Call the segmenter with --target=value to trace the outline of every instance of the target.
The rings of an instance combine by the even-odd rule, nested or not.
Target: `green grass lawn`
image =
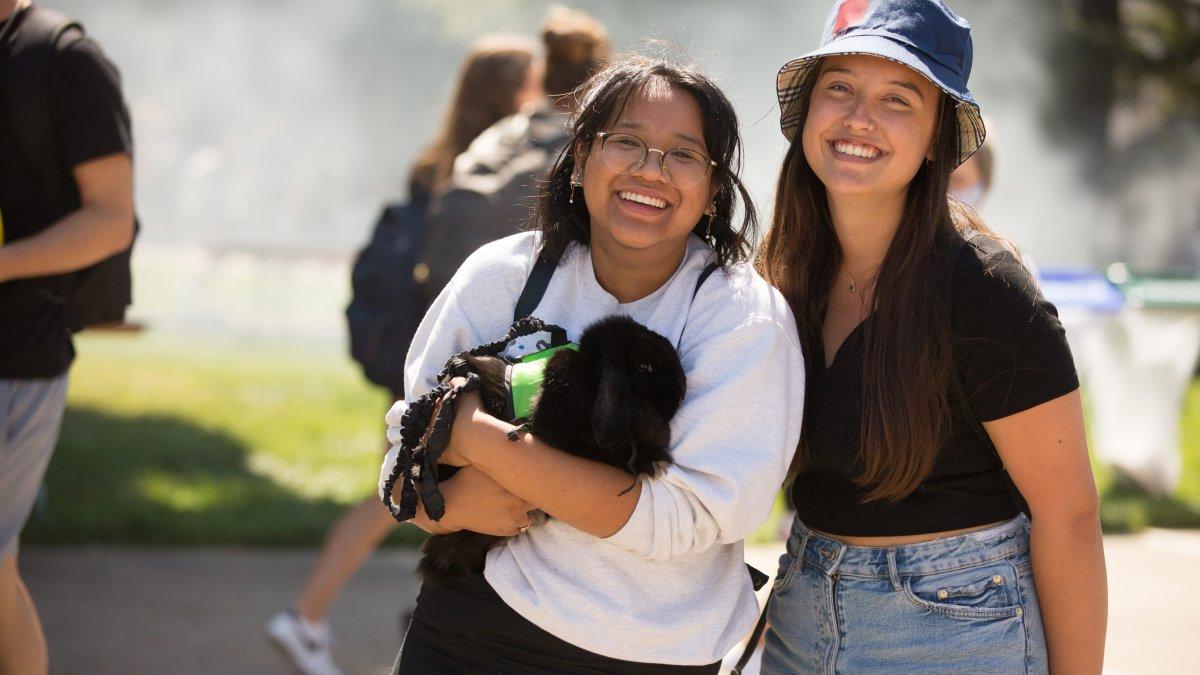
[[[23,541],[42,543],[105,543],[311,545],[320,542],[329,525],[345,507],[373,494],[383,449],[383,415],[389,402],[382,390],[367,385],[350,359],[332,350],[252,344],[234,345],[146,336],[86,335],[78,341],[79,358],[72,370],[69,398],[61,438],[46,479],[46,495],[24,532]],[[415,528],[402,527],[392,541],[417,541]]]
[[[367,385],[349,358],[329,349],[256,344],[217,344],[156,336],[85,335],[77,342],[80,355],[72,371],[69,401],[60,442],[46,479],[46,495],[24,532],[26,543],[117,543],[191,545],[317,545],[342,509],[373,494],[383,447],[384,392]],[[1102,517],[1107,531],[1135,530],[1147,526],[1200,527],[1200,384],[1192,385],[1183,424],[1184,478],[1176,496],[1154,499],[1131,489],[1102,467],[1096,469],[1103,496]],[[401,527],[390,542],[415,542],[421,538],[415,528]],[[770,540],[779,531],[780,522],[766,524],[752,540]]]

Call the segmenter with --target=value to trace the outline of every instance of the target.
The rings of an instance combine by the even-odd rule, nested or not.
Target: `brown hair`
[[[497,121],[517,112],[516,97],[527,81],[534,56],[535,47],[531,41],[517,37],[491,35],[475,41],[463,62],[440,130],[435,140],[424,150],[411,167],[409,184],[410,194],[430,193],[451,174],[454,159],[466,149],[474,138]]]
[[[568,96],[584,83],[592,75],[603,68],[611,58],[611,50],[608,33],[602,24],[584,12],[554,5],[541,27],[541,37],[546,51],[545,62],[544,90],[554,103],[563,109],[572,109],[573,105]]]
[[[865,501],[898,501],[910,494],[929,474],[946,434],[945,422],[951,413],[949,387],[953,373],[948,305],[935,291],[949,267],[949,252],[960,231],[971,229],[993,236],[973,212],[947,198],[948,183],[959,153],[955,100],[942,94],[931,160],[924,163],[909,183],[900,222],[876,277],[873,312],[863,324],[862,398],[858,485],[866,489]],[[813,362],[822,345],[822,327],[830,289],[843,258],[829,209],[825,187],[808,164],[801,142],[811,92],[820,68],[811,68],[799,109],[802,118],[779,175],[773,221],[756,261],[761,275],[782,292],[792,306],[810,370],[823,369],[825,364]],[[792,470],[802,470],[808,441],[804,428]]]

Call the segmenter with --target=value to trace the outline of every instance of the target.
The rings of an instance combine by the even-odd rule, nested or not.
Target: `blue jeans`
[[[888,672],[1003,673],[1047,673],[1048,662],[1041,616],[1033,580],[1029,544],[1029,521],[1022,515],[988,529],[930,542],[892,547],[851,547],[808,530],[797,518],[789,538],[767,612],[769,619],[762,668],[762,673],[863,673]]]

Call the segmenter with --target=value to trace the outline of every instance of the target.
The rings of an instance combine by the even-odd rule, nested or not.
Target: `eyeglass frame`
[[[704,176],[708,175],[720,165],[706,154],[694,149],[681,146],[675,146],[666,151],[652,147],[637,135],[622,131],[613,132],[607,131],[597,131],[596,135],[600,143],[601,160],[603,149],[607,138],[613,135],[620,135],[629,136],[635,139],[643,145],[645,149],[642,159],[633,165],[625,172],[618,171],[605,161],[606,166],[622,175],[628,175],[644,167],[651,151],[660,153],[660,172],[669,178],[667,182],[678,189],[689,189],[701,183]],[[708,162],[705,172],[699,181],[686,187],[675,185],[669,177],[670,173],[665,167],[665,159],[667,154],[678,149],[696,153]]]

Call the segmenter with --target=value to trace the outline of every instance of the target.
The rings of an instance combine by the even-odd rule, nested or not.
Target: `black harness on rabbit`
[[[409,405],[402,417],[400,437],[394,464],[381,486],[380,497],[395,519],[403,523],[415,516],[418,499],[431,519],[437,521],[444,517],[445,505],[439,485],[442,478],[437,461],[448,444],[457,408],[457,399],[465,392],[478,391],[481,383],[477,374],[471,372],[466,356],[500,356],[514,340],[540,333],[549,334],[544,348],[558,347],[568,343],[564,329],[547,324],[531,316],[544,295],[556,268],[556,263],[538,257],[514,308],[514,322],[505,338],[451,358],[439,376],[439,385]],[[704,283],[720,265],[711,262],[701,271],[693,291],[693,301]],[[467,383],[456,388],[448,383],[455,377],[464,377]],[[397,482],[401,484],[398,504],[391,498]]]

